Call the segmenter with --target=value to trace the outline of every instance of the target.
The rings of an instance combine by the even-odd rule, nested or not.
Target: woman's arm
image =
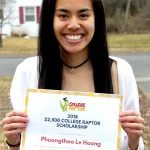
[[[144,150],[144,146],[143,144],[142,137],[144,125],[144,120],[141,116],[140,114],[139,103],[139,99],[138,90],[134,74],[132,68],[129,63],[121,59],[119,59],[118,64],[118,70],[119,88],[120,94],[123,95],[123,111],[120,115],[120,120],[122,127],[126,134],[126,136],[124,133],[124,138],[123,149],[128,150]]]
[[[38,78],[37,77],[37,57],[32,57],[26,59],[17,66],[11,85],[10,92],[10,97],[13,108],[14,111],[10,112],[11,113],[6,114],[5,118],[2,121],[3,131],[7,141],[10,150],[19,150],[19,148],[18,144],[20,141],[20,136],[23,129],[26,128],[28,121],[27,115],[23,112],[24,110],[24,101],[27,87],[28,88],[37,88]],[[12,145],[17,145],[16,147],[10,146]]]

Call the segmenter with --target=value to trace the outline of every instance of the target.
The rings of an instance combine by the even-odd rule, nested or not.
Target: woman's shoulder
[[[30,63],[37,63],[38,59],[38,56],[32,56],[34,57],[29,57],[24,59],[20,64],[24,65]]]
[[[118,76],[121,78],[127,78],[125,79],[130,78],[132,78],[130,77],[134,75],[133,67],[132,69],[132,67],[128,61],[122,58],[114,56],[110,56],[110,59],[114,60],[115,61],[116,61],[118,73]]]
[[[116,61],[118,69],[121,69],[119,68],[124,69],[132,69],[132,68],[129,62],[126,60],[122,58],[114,56],[110,56],[110,60],[111,59],[114,61]]]
[[[24,59],[17,67],[20,67],[18,68],[22,67],[25,68],[23,67],[27,68],[25,67],[30,68],[36,66],[37,66],[38,62],[38,56],[33,56],[35,57],[29,57]]]
[[[117,63],[121,63],[130,64],[127,62],[128,61],[120,57],[114,56],[110,56],[110,60],[111,59],[117,62]]]
[[[33,72],[37,71],[38,61],[38,59],[39,61],[38,56],[33,56],[35,57],[30,57],[26,58],[19,64],[18,65],[16,68],[16,72],[23,72],[21,73],[25,72],[23,73],[28,72],[29,73],[30,71],[30,73]]]

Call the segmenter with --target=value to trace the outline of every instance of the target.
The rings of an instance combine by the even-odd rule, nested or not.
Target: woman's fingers
[[[7,117],[3,118],[2,122],[3,126],[6,124],[16,123],[20,122],[23,123],[27,123],[28,121],[27,117],[17,116],[10,116],[12,117]]]
[[[18,123],[16,122],[27,123],[28,122],[27,115],[23,112],[19,112],[13,111],[11,112],[6,114],[5,118],[3,118],[2,123],[3,127],[5,124]]]
[[[141,130],[137,129],[125,128],[125,131],[129,134],[133,134],[139,136],[143,135],[143,131],[144,132],[142,128]]]
[[[119,120],[122,122],[132,122],[135,123],[133,122],[138,123],[144,123],[144,119],[140,116],[120,116]]]
[[[6,124],[3,128],[4,131],[11,131],[16,129],[20,129],[21,130],[25,128],[27,124],[25,123],[12,123],[10,124]]]
[[[15,135],[13,136],[18,135],[20,135],[22,131],[22,129],[14,129],[12,130],[8,130],[4,131],[5,136],[7,137],[10,136],[8,137]]]
[[[3,130],[5,135],[13,134],[17,133],[15,134],[21,133],[22,130],[27,126],[28,120],[27,115],[23,112],[17,112],[13,111],[7,114],[6,115],[4,119],[3,117],[2,124],[1,122]]]
[[[139,114],[141,113],[137,112],[131,110],[129,111],[121,112],[120,115],[120,117],[129,116],[137,116],[137,117],[141,115]]]
[[[139,112],[131,111],[128,111],[120,113],[119,120],[122,122],[127,122],[140,123],[144,123],[144,119],[141,117]]]
[[[20,139],[21,132],[25,129],[23,128],[26,128],[28,121],[28,119],[27,114],[26,114],[23,112],[12,111],[12,112],[7,113],[5,117],[3,119],[1,123],[4,134],[6,137],[8,142],[13,144],[16,145],[14,144],[19,143]]]
[[[125,130],[128,135],[137,136],[141,136],[143,134],[144,126],[144,119],[141,117],[139,112],[129,111],[125,111],[127,112],[122,112],[120,115],[119,121],[121,122],[121,125],[124,130]]]
[[[17,116],[27,117],[27,114],[23,112],[13,111],[8,113],[7,112],[6,117]]]
[[[122,127],[127,128],[139,130],[143,130],[144,126],[143,124],[139,123],[128,123],[124,122],[126,123],[122,123]]]

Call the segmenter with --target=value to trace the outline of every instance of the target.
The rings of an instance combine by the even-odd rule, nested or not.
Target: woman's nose
[[[76,17],[72,17],[74,18],[71,18],[68,25],[68,29],[76,30],[80,28],[80,24],[78,18]]]

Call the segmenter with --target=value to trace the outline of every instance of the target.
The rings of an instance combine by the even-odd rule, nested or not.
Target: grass
[[[110,50],[110,52],[115,53],[120,53],[145,52],[150,52],[150,34],[108,34],[108,43]],[[10,37],[12,38],[7,38],[3,39],[3,46],[4,47],[0,48],[0,56],[12,56],[29,55],[34,55],[36,54],[37,46],[37,38],[32,38],[26,39],[28,38],[14,37]],[[52,44],[51,42],[50,44]]]
[[[13,56],[28,55],[34,55],[36,54],[37,46],[37,38],[32,38],[26,39],[28,38],[14,37],[10,37],[8,38],[4,38],[3,41],[3,46],[4,47],[0,48],[0,56]]]
[[[1,95],[0,93],[0,122],[2,119],[5,115],[5,114],[11,110],[11,106],[9,102],[9,91],[10,85],[12,78],[10,77],[0,77],[0,87],[1,85],[0,91]],[[5,140],[4,135],[3,137],[1,126],[0,128],[0,150],[5,150],[4,146],[5,146],[4,142]]]
[[[122,52],[120,53],[125,52],[150,52],[150,34],[109,34],[108,37],[108,43],[110,48],[112,52]]]

